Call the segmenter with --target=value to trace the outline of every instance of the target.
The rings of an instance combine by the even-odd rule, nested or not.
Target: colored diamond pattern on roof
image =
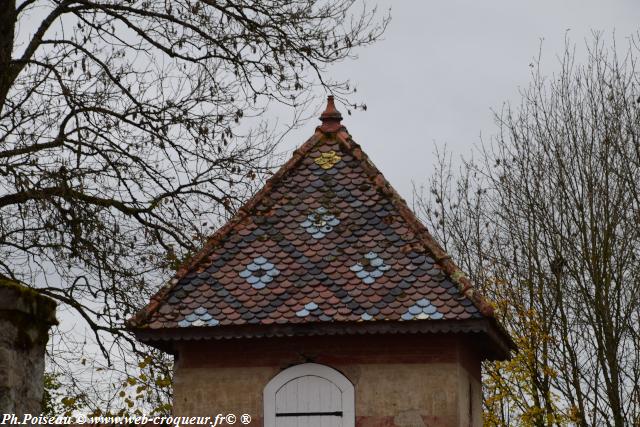
[[[316,239],[320,239],[333,230],[333,227],[337,226],[341,221],[333,215],[327,212],[327,211],[324,207],[320,207],[310,214],[307,217],[301,224],[304,229]]]
[[[411,306],[401,317],[403,320],[422,319],[441,319],[443,316],[431,302],[428,298],[422,298],[417,301],[415,305]]]
[[[223,228],[189,268],[177,277],[145,319],[144,327],[153,329],[258,324],[274,324],[353,321],[368,322],[386,320],[407,321],[426,320],[430,321],[483,318],[479,308],[464,292],[459,282],[450,277],[436,257],[422,242],[421,232],[408,216],[404,200],[384,189],[389,186],[352,140],[318,133],[298,154],[299,158],[277,174],[248,206],[242,215]]]
[[[247,265],[246,268],[239,273],[240,277],[245,278],[247,282],[255,289],[262,289],[276,277],[280,274],[280,271],[271,263],[265,258],[260,255],[252,260],[252,262]]]
[[[356,274],[365,284],[373,284],[377,278],[382,276],[384,272],[390,269],[378,255],[376,252],[370,252],[364,255],[363,259],[350,267],[350,270]]]
[[[332,151],[322,153],[320,156],[315,159],[315,163],[319,165],[322,169],[331,169],[335,164],[341,160],[341,156],[337,155],[335,151],[331,150]]]

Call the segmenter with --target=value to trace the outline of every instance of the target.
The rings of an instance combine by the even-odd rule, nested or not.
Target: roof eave
[[[483,319],[455,320],[372,321],[366,322],[320,322],[289,324],[269,324],[232,325],[211,327],[170,328],[158,329],[140,328],[132,330],[138,340],[168,353],[175,354],[176,343],[186,341],[253,339],[264,338],[345,335],[375,335],[444,333],[483,334],[491,341],[481,347],[482,360],[510,360],[512,350],[516,349],[515,344],[494,319]]]

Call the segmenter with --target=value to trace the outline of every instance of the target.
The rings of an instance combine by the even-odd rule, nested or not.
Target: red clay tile
[[[188,315],[196,316],[200,307],[215,309],[221,327],[251,323],[271,324],[321,322],[315,314],[295,314],[312,301],[333,321],[360,320],[361,310],[374,308],[380,312],[374,319],[400,320],[420,298],[428,298],[445,319],[471,319],[492,316],[491,306],[475,292],[471,295],[466,277],[457,282],[450,277],[458,269],[430,236],[403,201],[392,189],[344,130],[334,133],[319,133],[301,148],[294,156],[231,221],[212,237],[200,254],[177,275],[174,285],[158,294],[161,304],[151,304],[136,317],[138,327],[161,330],[170,327],[184,327]],[[394,291],[399,286],[402,292]]]

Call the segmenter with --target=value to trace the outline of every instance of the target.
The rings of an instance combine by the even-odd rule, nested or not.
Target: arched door
[[[264,390],[264,427],[354,427],[355,423],[354,402],[354,388],[350,381],[338,371],[327,366],[311,363],[307,363],[290,367],[276,375],[267,385]]]

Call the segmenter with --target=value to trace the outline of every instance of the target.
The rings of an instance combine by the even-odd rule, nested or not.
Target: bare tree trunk
[[[12,52],[14,43],[16,16],[16,5],[15,0],[1,0],[0,11],[0,114],[2,114],[4,104],[13,79],[12,62]]]

